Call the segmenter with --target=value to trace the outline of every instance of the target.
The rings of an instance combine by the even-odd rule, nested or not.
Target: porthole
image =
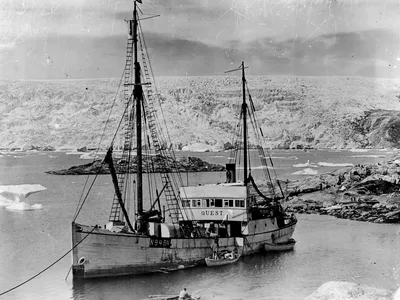
[[[78,261],[79,266],[80,265],[83,265],[84,264],[86,260],[85,261],[85,257],[81,257]]]

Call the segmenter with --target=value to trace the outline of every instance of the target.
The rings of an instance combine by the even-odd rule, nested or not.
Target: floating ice
[[[266,169],[277,169],[270,166],[265,166],[267,167],[263,166],[254,166],[256,167],[251,167],[252,170],[256,170],[268,168]],[[244,169],[244,166],[237,166],[237,169]]]
[[[290,160],[296,160],[299,158],[295,156],[283,157],[279,156],[277,157],[271,157],[271,159],[275,159]],[[267,155],[265,158],[269,159],[269,158]]]
[[[8,206],[15,202],[4,197],[3,198],[0,194],[0,206]]]
[[[0,185],[0,195],[1,199],[5,199],[14,202],[22,202],[30,195],[34,193],[46,190],[47,189],[43,186],[39,184],[22,184],[20,185]]]
[[[387,156],[383,155],[353,155],[355,156],[351,156],[349,157],[362,158],[384,158]]]
[[[316,168],[319,166],[314,164],[313,164],[308,161],[310,160],[307,160],[307,162],[303,164],[297,164],[293,165],[293,167],[300,168],[305,168],[303,167],[308,168],[306,167]]]
[[[367,152],[371,150],[369,149],[359,149],[353,148],[348,151],[353,152]]]
[[[46,190],[46,188],[39,184],[23,184],[19,185],[0,185],[0,206],[6,206],[6,209],[13,210],[38,210],[43,208],[42,204],[37,204],[31,205],[23,201],[31,194]]]
[[[82,154],[80,157],[80,159],[98,159],[99,157],[100,156],[96,155],[96,153],[92,151],[93,152]]]
[[[318,173],[318,171],[314,169],[308,168],[307,168],[303,169],[303,170],[292,173],[294,175],[317,175]]]
[[[11,210],[18,210],[22,211],[35,210],[39,210],[43,209],[43,206],[40,204],[35,204],[31,205],[25,202],[15,202],[10,205],[6,207],[6,209]]]
[[[319,167],[320,166],[327,167],[351,167],[355,165],[351,163],[336,163],[322,162],[318,162]]]

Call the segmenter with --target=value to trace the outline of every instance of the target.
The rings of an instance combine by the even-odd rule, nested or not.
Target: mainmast
[[[224,73],[228,73],[240,70],[242,71],[242,94],[243,98],[242,105],[243,127],[243,139],[244,161],[244,176],[243,180],[246,186],[248,177],[247,173],[248,155],[247,134],[247,110],[246,95],[245,90],[246,92],[246,88],[245,69],[249,67],[245,67],[244,62],[243,60],[242,63],[237,69],[229,70]],[[230,169],[233,166],[229,166]]]
[[[243,61],[241,66],[242,72],[242,78],[243,100],[242,104],[243,122],[243,135],[244,163],[244,182],[246,185],[247,181],[247,106],[246,101],[245,86],[246,82],[245,77],[245,72],[244,61]]]
[[[137,176],[136,181],[137,199],[138,229],[140,231],[142,230],[141,225],[143,214],[143,193],[142,160],[143,162],[142,153],[142,112],[143,92],[141,83],[140,72],[140,65],[138,61],[138,31],[137,6],[136,1],[134,1],[133,22],[133,32],[134,68],[134,91],[133,91],[135,103],[136,117],[136,140],[137,162]]]

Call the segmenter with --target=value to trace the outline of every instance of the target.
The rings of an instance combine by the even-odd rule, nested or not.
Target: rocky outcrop
[[[286,205],[288,211],[299,213],[309,213],[326,214],[341,218],[379,223],[400,223],[400,154],[396,154],[384,162],[366,165],[357,165],[353,167],[346,168],[329,173],[311,177],[302,181],[289,183],[287,192],[289,199]]]
[[[164,172],[218,172],[225,171],[225,167],[220,165],[209,163],[195,157],[182,157],[179,161],[174,161],[173,159],[160,156],[145,156],[143,162],[143,170],[145,173]],[[95,161],[87,164],[72,167],[68,169],[55,171],[47,171],[46,173],[54,175],[76,175],[99,174],[109,174],[110,172],[107,164],[102,163],[99,159]],[[123,173],[127,168],[127,163],[120,159],[114,159],[114,165],[117,173]],[[137,162],[135,157],[128,166],[131,173],[135,173],[137,169]],[[166,169],[163,167],[166,166]]]
[[[314,292],[309,296],[304,299],[305,300],[368,300],[399,300],[393,296],[391,292],[386,290],[350,282],[340,281],[332,281],[323,284]]]
[[[55,151],[55,148],[51,146],[38,146],[30,145],[26,145],[19,150],[22,151]]]

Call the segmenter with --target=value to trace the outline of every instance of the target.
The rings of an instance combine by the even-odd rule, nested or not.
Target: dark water
[[[293,252],[274,254],[270,253],[244,258],[236,264],[217,268],[201,267],[178,271],[174,273],[73,282],[71,275],[65,280],[72,258],[68,255],[53,267],[28,283],[4,296],[3,299],[142,299],[151,294],[175,294],[185,286],[191,292],[199,292],[203,299],[303,299],[324,282],[332,280],[345,280],[392,290],[397,289],[400,281],[400,227],[396,225],[364,223],[337,219],[328,216],[298,215],[299,222],[294,237],[298,242]],[[33,276],[67,252],[71,247],[71,222],[87,176],[55,176],[44,174],[44,170],[64,168],[86,162],[75,156],[62,153],[33,153],[28,154],[11,154],[0,158],[0,184],[39,183],[46,187],[46,191],[31,195],[27,202],[31,204],[40,203],[44,209],[35,211],[10,211],[0,206],[0,293]],[[345,151],[272,151],[278,174],[283,178],[295,178],[291,174],[300,169],[292,168],[293,164],[309,162],[352,163],[356,164],[379,161],[391,153],[380,151],[360,153]],[[82,222],[104,224],[107,220],[113,194],[110,177],[106,175],[100,177],[78,220]],[[199,182],[206,183],[224,180],[224,173],[183,174],[183,181],[192,184]],[[227,153],[200,153],[196,155],[210,162],[221,163],[226,162]],[[317,169],[320,174],[338,167],[321,167]],[[261,171],[255,167],[254,174]]]

